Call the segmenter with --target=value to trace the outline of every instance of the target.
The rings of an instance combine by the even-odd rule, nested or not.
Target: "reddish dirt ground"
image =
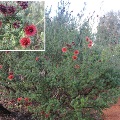
[[[120,98],[119,98],[117,103],[109,108],[104,110],[103,111],[104,115],[103,120],[120,120]]]

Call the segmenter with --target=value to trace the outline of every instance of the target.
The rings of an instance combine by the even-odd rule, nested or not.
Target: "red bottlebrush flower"
[[[25,27],[24,30],[26,35],[29,36],[33,36],[37,33],[37,29],[35,25],[29,25]]]
[[[7,7],[1,4],[0,7],[0,12],[3,14],[7,14]]]
[[[39,56],[38,58],[37,56],[35,60],[38,61],[39,60]]]
[[[79,69],[80,67],[77,63],[74,67],[75,69]]]
[[[74,60],[76,60],[78,57],[75,55],[73,55],[72,58]]]
[[[2,27],[2,21],[0,21],[0,27]]]
[[[31,42],[30,38],[26,37],[23,37],[25,38],[20,39],[20,45],[23,47],[28,47],[31,43]]]
[[[29,101],[29,98],[28,99],[27,97],[23,99],[27,102]]]
[[[87,35],[86,40],[88,43],[90,40],[90,39]]]
[[[79,54],[79,50],[75,50],[74,53],[74,55],[78,55]]]
[[[64,53],[67,52],[67,48],[65,47],[63,47],[62,49],[62,53],[63,51]]]
[[[0,65],[0,69],[2,69],[2,67],[4,66]]]
[[[13,75],[9,75],[8,78],[10,80],[11,80],[15,77]]]
[[[90,42],[88,45],[88,48],[91,48],[92,46],[92,44]]]
[[[24,98],[21,97],[16,100],[19,102]]]
[[[9,15],[13,15],[14,14],[16,10],[15,7],[11,6],[7,6],[7,14]]]
[[[45,118],[47,118],[51,115],[49,113],[47,114],[45,114]]]
[[[15,29],[20,27],[20,23],[19,22],[15,22],[14,21],[13,26]]]

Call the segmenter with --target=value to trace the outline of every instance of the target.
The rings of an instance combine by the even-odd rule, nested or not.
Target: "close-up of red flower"
[[[78,55],[79,54],[79,50],[75,50],[74,53],[74,55]]]
[[[76,60],[78,57],[75,55],[73,55],[72,58],[74,60]]]
[[[62,49],[62,53],[63,51],[64,53],[67,52],[67,48],[65,47],[63,47]]]
[[[14,75],[9,75],[8,78],[10,80],[12,80],[14,77]]]
[[[24,47],[28,47],[31,43],[31,42],[30,38],[26,37],[22,38],[21,37],[20,41],[19,41],[21,46]]]
[[[32,24],[33,25],[29,25],[24,28],[24,31],[27,36],[34,36],[37,32],[37,27],[36,26]]]
[[[4,66],[0,65],[0,69],[2,69],[2,67]]]
[[[21,97],[16,100],[19,102],[24,98]]]

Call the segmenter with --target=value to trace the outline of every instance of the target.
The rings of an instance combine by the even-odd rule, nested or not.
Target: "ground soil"
[[[104,110],[103,111],[104,115],[103,116],[103,120],[120,120],[120,98],[119,98],[117,103],[109,108]]]

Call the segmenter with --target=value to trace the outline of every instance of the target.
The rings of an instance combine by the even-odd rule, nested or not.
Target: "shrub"
[[[76,28],[75,19],[71,19],[67,13],[68,12],[65,8],[65,3],[61,2],[62,4],[58,12],[57,16],[50,20],[49,15],[46,11],[46,52],[1,52],[0,55],[1,59],[0,60],[1,67],[0,72],[0,77],[2,86],[9,90],[9,94],[5,97],[15,101],[12,103],[16,103],[19,110],[24,109],[30,111],[33,115],[35,119],[50,119],[54,120],[58,119],[67,120],[67,119],[88,120],[97,119],[95,114],[95,112],[100,120],[102,109],[109,107],[109,105],[115,102],[120,93],[118,90],[120,83],[120,78],[119,67],[115,67],[119,65],[118,61],[119,59],[119,46],[115,47],[114,51],[107,47],[103,50],[99,44],[94,44],[94,38],[90,30],[90,26],[86,20],[80,28],[81,34]],[[10,81],[7,77],[11,75],[15,76]],[[89,43],[91,46],[89,47]],[[24,98],[28,98],[27,100]]]

